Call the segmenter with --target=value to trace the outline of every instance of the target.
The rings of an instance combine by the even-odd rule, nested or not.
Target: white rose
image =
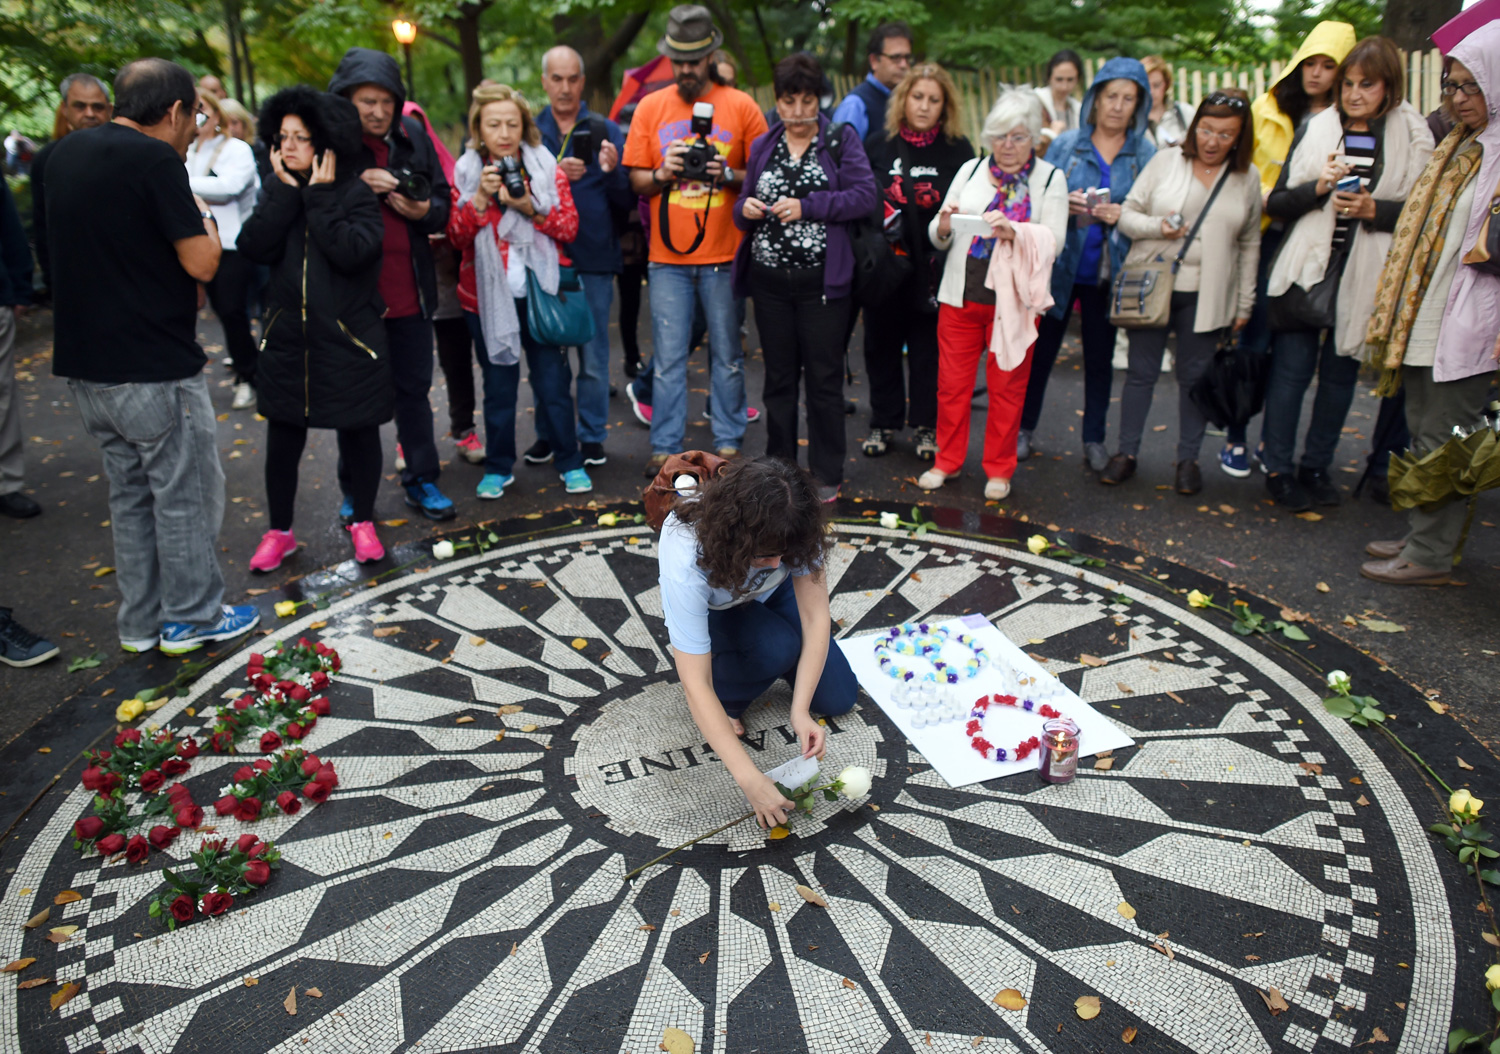
[[[842,792],[845,797],[851,798],[858,798],[868,794],[872,785],[872,775],[869,769],[862,766],[848,766],[839,774],[838,781],[842,786]]]
[[[881,512],[879,519],[880,527],[887,529],[898,529],[900,524],[899,515],[893,512]]]
[[[434,544],[432,550],[432,556],[437,559],[443,560],[452,558],[455,553],[454,545],[450,541],[444,540]]]
[[[1048,549],[1050,544],[1044,536],[1038,534],[1030,537],[1027,542],[1027,547],[1029,551],[1035,555],[1039,555]]]
[[[1326,682],[1329,688],[1337,692],[1346,693],[1352,688],[1352,680],[1344,670],[1333,670],[1326,675]]]

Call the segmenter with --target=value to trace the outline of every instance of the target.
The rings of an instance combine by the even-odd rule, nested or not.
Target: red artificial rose
[[[157,849],[164,849],[174,841],[180,832],[178,828],[161,825],[156,825],[150,831],[148,837],[151,846]]]
[[[93,760],[97,763],[102,763],[108,760],[111,756],[113,752],[106,750],[95,752]]]
[[[151,847],[146,838],[138,834],[131,837],[126,846],[126,858],[128,863],[135,864],[144,863],[149,856]]]
[[[135,728],[129,728],[121,731],[116,737],[114,741],[114,745],[117,749],[127,744],[138,744],[142,738],[140,730]]]
[[[261,653],[251,653],[247,661],[247,668],[254,668],[263,667],[265,662],[265,655]]]
[[[221,816],[226,816],[234,814],[238,805],[238,800],[232,795],[225,795],[216,801],[214,808],[217,814]]]
[[[330,790],[338,785],[338,778],[332,763],[325,763],[314,776],[314,781],[327,785]]]
[[[267,758],[262,758],[255,761],[252,766],[257,772],[265,772],[270,770],[273,766],[273,762]]]
[[[172,737],[170,731],[162,730],[152,737],[153,742],[159,745],[170,741]]]
[[[331,705],[327,699],[321,696],[313,698],[309,703],[308,706],[316,716],[321,717],[329,716],[331,713]]]
[[[330,649],[326,654],[332,671],[337,672],[341,669],[341,660],[337,652]]]
[[[207,893],[202,899],[201,908],[204,914],[212,916],[221,915],[233,905],[233,897],[227,893]]]
[[[239,800],[235,810],[235,817],[242,822],[250,822],[259,818],[262,806],[259,799],[252,796]]]
[[[177,752],[182,758],[190,760],[198,756],[200,749],[196,741],[191,738],[185,738],[177,745]]]
[[[296,646],[300,649],[309,650],[313,650],[313,644],[305,637],[300,637],[296,643]]]
[[[267,673],[261,672],[252,677],[252,683],[255,688],[260,691],[267,691],[275,682]]]
[[[174,802],[183,799],[191,802],[191,791],[185,785],[180,782],[176,782],[169,786],[166,792],[169,799]]]
[[[234,700],[232,704],[233,708],[240,711],[244,711],[254,704],[255,700],[253,696],[247,694]]]
[[[295,684],[287,692],[288,697],[293,701],[299,704],[305,703],[311,696],[311,692],[305,687],[299,684]]]
[[[246,782],[254,780],[257,774],[256,770],[246,764],[238,768],[235,773],[234,778],[235,782]]]
[[[298,812],[301,807],[301,803],[294,792],[288,790],[280,793],[276,799],[276,803],[283,812],[288,815],[292,815]]]
[[[104,783],[100,791],[106,797],[114,794],[115,790],[121,786],[123,779],[118,773],[110,772],[105,775]]]
[[[97,841],[96,846],[102,856],[109,856],[125,848],[126,842],[124,835],[117,832],[106,835]]]
[[[209,839],[205,838],[200,840],[200,851],[210,851],[216,853],[224,850],[226,844],[225,840],[221,838],[217,839]]]
[[[297,722],[292,722],[287,725],[285,730],[287,737],[293,740],[301,740],[306,733],[306,730],[303,725]]]
[[[155,769],[148,769],[141,773],[139,779],[141,791],[147,794],[153,794],[160,790],[165,783],[165,778],[161,772]]]
[[[186,805],[178,810],[175,817],[177,825],[181,828],[196,829],[202,825],[203,817],[203,811],[201,807],[194,805]]]
[[[219,724],[223,726],[225,730],[237,730],[240,725],[239,717],[232,713],[219,709],[217,719]]]
[[[299,686],[296,682],[284,679],[275,683],[275,687],[281,694],[286,695],[293,689]]]
[[[210,738],[210,748],[217,753],[227,753],[232,751],[234,743],[234,737],[228,732],[216,732]]]
[[[310,678],[312,689],[320,691],[326,688],[331,681],[325,672],[319,670],[313,672]]]
[[[191,766],[187,760],[179,757],[169,757],[162,762],[160,767],[163,775],[173,777],[181,775],[187,772]]]
[[[254,834],[247,833],[239,836],[235,844],[235,849],[248,855],[258,840]]]
[[[316,714],[310,710],[305,710],[298,716],[305,730],[309,732],[316,726],[318,718]]]
[[[74,826],[75,837],[83,841],[96,839],[103,833],[104,823],[102,819],[96,816],[86,816],[79,819]]]
[[[262,735],[259,745],[263,753],[269,753],[279,749],[282,745],[282,739],[275,731],[267,731]]]
[[[195,912],[195,906],[193,898],[183,894],[176,897],[170,906],[170,913],[177,922],[184,923],[191,920]]]
[[[320,641],[314,646],[314,649],[319,656],[323,656],[329,654],[329,648],[324,642]]]
[[[304,776],[311,777],[323,766],[323,762],[314,755],[306,755],[302,761],[301,766],[301,770]]]
[[[271,868],[264,860],[252,859],[245,864],[244,871],[244,878],[247,883],[254,886],[264,886],[269,880],[271,876]]]
[[[320,803],[326,800],[332,788],[326,783],[311,781],[304,785],[302,792],[303,796],[315,803]]]
[[[103,789],[106,785],[108,774],[106,770],[98,766],[88,766],[83,771],[81,777],[81,783],[88,791],[97,792]]]

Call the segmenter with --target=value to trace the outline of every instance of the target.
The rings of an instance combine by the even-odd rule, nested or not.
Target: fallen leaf
[[[578,650],[584,650],[587,646],[587,640],[580,637],[578,638],[574,638],[571,642],[572,647]]]
[[[1098,771],[1108,771],[1112,769],[1114,762],[1114,758],[1096,758],[1093,768]]]
[[[1122,682],[1117,682],[1117,689],[1126,694],[1134,694],[1134,689]]]
[[[768,831],[767,836],[768,840],[779,840],[787,837],[790,833],[789,829],[785,826],[777,825]]]
[[[931,1036],[929,1031],[929,1033],[924,1033],[925,1037],[925,1045],[932,1046],[932,1040]]]
[[[512,948],[510,952],[510,956],[515,956],[517,953],[518,943],[513,941]]]
[[[1494,934],[1489,932],[1484,932],[1481,936],[1485,941],[1493,946],[1500,947],[1500,937],[1498,937]]]
[[[1389,1041],[1389,1036],[1378,1026],[1373,1028],[1371,1038],[1363,1045],[1367,1045],[1379,1042],[1384,1043]]]
[[[797,884],[795,888],[802,898],[809,903],[825,908],[828,906],[826,901],[821,895],[811,888],[802,884]]]
[[[475,719],[471,716],[467,715],[463,715],[455,719],[455,724],[460,724],[473,723]]]
[[[1325,593],[1331,592],[1331,589],[1326,582],[1320,581],[1316,583],[1315,588],[1318,592]]]
[[[1078,1017],[1085,1020],[1091,1020],[1100,1014],[1100,1002],[1098,996],[1081,996],[1075,1002],[1075,1011]]]
[[[520,727],[520,731],[527,733],[533,732],[537,730],[538,726],[534,724],[525,724]]]
[[[390,519],[382,521],[382,525],[393,528],[403,526],[408,523],[408,519]]]
[[[38,753],[46,754],[50,754],[52,752],[52,748],[48,747],[38,747]]]
[[[1349,778],[1349,783],[1356,785],[1363,785],[1363,781],[1361,777],[1357,776]]]
[[[1468,771],[1473,771],[1474,767],[1461,758],[1456,756],[1456,761],[1460,769]]]
[[[1260,961],[1260,957],[1257,955],[1251,954],[1247,954],[1244,958],[1248,961],[1253,961],[1251,962]]]
[[[1407,628],[1391,621],[1376,619],[1365,619],[1360,622],[1365,628],[1373,632],[1386,633],[1398,633],[1405,632]]]
[[[1180,695],[1168,690],[1165,694],[1175,702],[1179,704],[1184,704],[1185,702]]]
[[[1018,990],[1011,988],[1005,988],[998,992],[993,1001],[1004,1009],[1009,1010],[1018,1010],[1024,1008],[1027,1004],[1027,1000]]]
[[[780,903],[773,901],[768,904],[769,909],[773,912],[779,912],[781,908]]]
[[[380,638],[388,637],[394,635],[403,631],[403,628],[399,626],[385,626],[376,628],[373,632],[373,636]]]
[[[469,639],[472,646],[479,647],[483,646],[488,642],[485,638],[479,636],[474,636]]]
[[[1310,511],[1306,511],[1295,514],[1297,518],[1310,522],[1316,522],[1320,521],[1324,518],[1322,514]]]
[[[66,890],[57,894],[54,898],[53,904],[59,906],[83,900],[82,894],[72,890]]]
[[[1118,914],[1127,919],[1134,919],[1137,913],[1135,908],[1127,902],[1122,901],[1117,907]]]
[[[72,938],[79,928],[77,925],[65,925],[52,928],[44,939],[57,944],[65,943]]]
[[[1277,1016],[1281,1013],[1289,1009],[1289,1005],[1283,998],[1279,989],[1272,985],[1267,992],[1257,991],[1273,1016]]]
[[[857,989],[857,985],[847,977],[842,979],[842,985],[849,989]]]
[[[1447,705],[1431,699],[1426,699],[1426,703],[1432,711],[1438,714],[1446,714],[1448,710]]]
[[[1317,775],[1321,775],[1323,771],[1322,766],[1311,762],[1303,761],[1299,763],[1299,767],[1310,774]]]
[[[647,923],[637,928],[640,931],[646,931],[651,932],[657,929],[656,925]]]
[[[1105,660],[1090,654],[1085,653],[1079,655],[1079,662],[1083,665],[1093,667],[1101,667],[1107,665],[1107,660]]]
[[[983,1040],[983,1036],[976,1036],[970,1045],[975,1048],[979,1047]]]
[[[674,908],[668,913],[673,917],[680,917],[680,910]]]
[[[1282,607],[1279,612],[1279,617],[1288,622],[1298,623],[1307,621],[1311,618],[1307,613],[1298,611],[1290,608]]]
[[[18,973],[37,960],[33,957],[29,957],[16,960],[0,968],[0,972]]]
[[[519,704],[508,704],[498,708],[496,712],[498,716],[503,716],[515,713],[520,712],[525,708]]]
[[[705,951],[699,958],[700,964],[705,964],[709,957],[712,951]]]
[[[82,986],[76,982],[69,982],[50,997],[51,1010],[55,1010],[72,999],[82,990]]]
[[[324,628],[328,625],[326,620],[320,620],[309,624],[306,628],[309,630],[315,630]]]
[[[283,1002],[284,1007],[290,1016],[296,1016],[297,1012],[296,997],[296,990],[295,985],[291,987],[288,995]]]
[[[1131,1044],[1138,1034],[1136,1026],[1127,1026],[1122,1032],[1121,1039],[1124,1043]]]
[[[267,593],[271,590],[264,588],[250,588],[245,591],[248,596],[259,596]]]
[[[1152,948],[1165,955],[1171,961],[1175,960],[1175,956],[1170,948],[1159,943],[1153,943]]]
[[[243,978],[243,985],[246,987],[251,987],[259,985],[259,979],[253,976],[248,976],[248,975]]]
[[[312,987],[304,989],[304,994],[311,997],[318,998],[322,998],[323,994],[319,988]]]
[[[42,977],[20,982],[17,987],[20,989],[29,989],[52,983],[51,977]]]
[[[94,571],[94,577],[99,578],[104,577],[115,572],[115,568],[106,566],[107,567],[101,567]]]
[[[1362,806],[1367,806],[1371,804],[1369,800],[1362,794],[1356,801],[1356,804]]]
[[[669,1027],[664,1029],[661,1042],[658,1049],[669,1054],[694,1054],[694,1042],[690,1035],[680,1029]]]

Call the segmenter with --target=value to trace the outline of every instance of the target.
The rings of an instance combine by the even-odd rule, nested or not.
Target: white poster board
[[[1134,741],[1026,654],[979,614],[940,623],[956,637],[961,633],[971,634],[983,647],[990,661],[972,678],[962,679],[953,687],[966,713],[979,698],[996,692],[1034,700],[1037,710],[1046,703],[1075,721],[1080,729],[1080,757],[1133,745]],[[950,786],[958,787],[1038,768],[1039,752],[1021,761],[988,761],[971,747],[965,719],[915,728],[912,711],[895,706],[891,691],[899,682],[881,669],[873,651],[881,633],[837,640],[862,687]],[[990,706],[982,734],[988,741],[1013,753],[1017,744],[1042,733],[1043,718],[1008,706]],[[971,653],[963,645],[950,641],[944,645],[943,658],[960,665]],[[901,664],[921,674],[931,669],[931,664],[917,656],[900,656]]]

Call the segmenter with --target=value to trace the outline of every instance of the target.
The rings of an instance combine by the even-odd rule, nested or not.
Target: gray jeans
[[[1479,425],[1494,375],[1491,371],[1451,382],[1434,382],[1431,367],[1403,367],[1402,382],[1406,390],[1406,415],[1413,451],[1421,455],[1435,450],[1450,438],[1455,424],[1469,430]],[[1409,530],[1403,555],[1406,560],[1423,567],[1445,571],[1453,566],[1455,551],[1467,512],[1468,498],[1451,495],[1432,509],[1416,507],[1409,511]]]
[[[1160,328],[1130,330],[1128,369],[1121,395],[1120,453],[1134,457],[1138,455],[1156,384],[1160,377],[1162,361],[1169,330],[1176,333],[1174,368],[1178,391],[1179,435],[1177,449],[1177,462],[1197,461],[1208,423],[1190,396],[1190,391],[1211,365],[1217,345],[1225,331],[1221,329],[1202,333],[1193,331],[1198,296],[1196,292],[1173,292],[1168,325]]]
[[[155,638],[166,621],[208,626],[219,620],[224,588],[216,544],[224,513],[224,477],[216,446],[216,423],[206,380],[202,374],[181,381],[105,384],[76,380],[69,381],[86,429],[99,443],[110,490],[110,506],[115,552],[116,575],[121,593],[117,624],[122,641]]]
[[[17,327],[13,308],[0,304],[0,495],[18,492],[24,484],[24,466],[20,401],[17,396],[15,378],[15,358]]]

